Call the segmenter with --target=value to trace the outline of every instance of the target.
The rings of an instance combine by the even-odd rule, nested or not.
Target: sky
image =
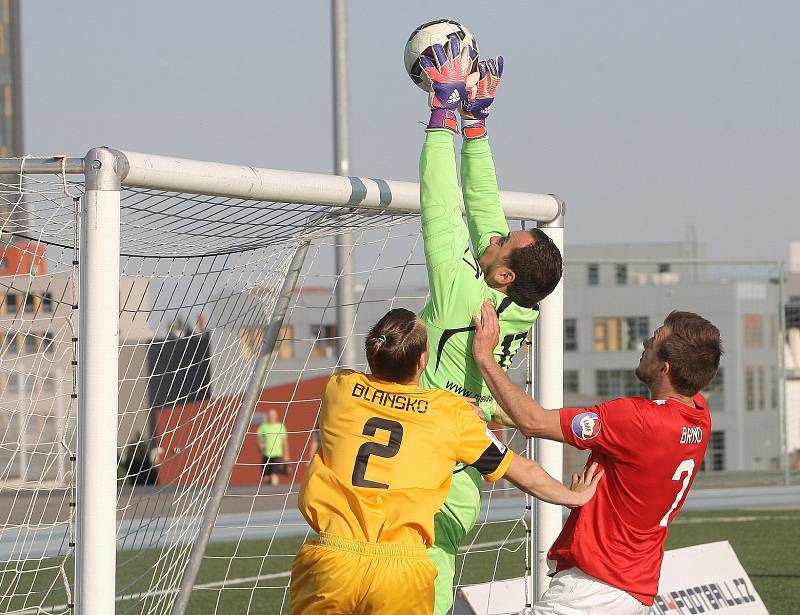
[[[405,40],[419,23],[444,17],[458,20],[474,32],[483,56],[505,55],[505,74],[488,125],[501,189],[553,193],[567,202],[566,236],[569,243],[654,242],[687,238],[690,224],[715,258],[787,258],[789,241],[800,239],[800,173],[798,169],[800,79],[798,75],[800,3],[717,0],[525,2],[385,2],[350,0],[348,12],[352,138],[351,175],[415,181],[427,110],[425,95],[407,78],[402,62]],[[78,3],[24,2],[22,12],[25,148],[28,153],[80,155],[100,144],[135,151],[299,171],[333,172],[330,3],[323,0],[210,2],[206,0],[114,2],[87,0]]]

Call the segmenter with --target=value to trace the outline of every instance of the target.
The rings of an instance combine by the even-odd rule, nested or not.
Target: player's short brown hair
[[[704,318],[692,312],[672,311],[664,321],[665,334],[658,344],[657,355],[660,360],[670,364],[669,378],[672,385],[679,394],[693,396],[708,385],[716,374],[723,351],[719,329]]]
[[[427,350],[427,331],[423,322],[412,312],[404,308],[394,308],[382,317],[369,331],[365,343],[366,356],[372,374],[383,380],[394,382],[405,382],[415,375],[420,356]]]
[[[562,276],[563,265],[561,253],[551,238],[539,229],[530,229],[530,233],[534,242],[524,247],[518,248],[511,253],[506,264],[515,273],[515,278],[507,288],[506,293],[516,304],[525,307],[533,308],[554,290]]]

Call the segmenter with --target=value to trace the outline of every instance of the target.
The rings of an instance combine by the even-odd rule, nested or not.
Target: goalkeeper
[[[420,63],[433,84],[430,99],[431,115],[420,160],[421,208],[422,230],[431,298],[420,315],[427,326],[431,357],[420,381],[423,387],[444,389],[476,400],[488,420],[514,425],[492,398],[472,355],[472,315],[480,313],[484,300],[492,301],[500,322],[500,341],[494,353],[500,366],[506,370],[538,315],[538,302],[554,290],[562,274],[562,256],[552,241],[540,230],[510,232],[501,208],[497,181],[485,124],[503,72],[503,57],[477,63],[478,74],[469,74],[475,52],[469,47],[461,48],[458,38],[452,37],[446,46],[433,45],[434,58],[420,57]],[[480,473],[468,466],[456,466],[446,503],[435,515],[435,544],[427,551],[437,568],[435,614],[444,614],[451,608],[456,555],[459,545],[475,523],[480,509]],[[453,141],[458,128],[458,112],[461,116],[464,141],[461,152],[461,179],[468,224],[465,228],[461,213]]]

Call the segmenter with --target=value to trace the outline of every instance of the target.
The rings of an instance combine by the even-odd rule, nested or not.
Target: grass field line
[[[290,571],[281,572],[240,578],[195,585],[193,589],[214,589],[229,585],[237,585],[264,580],[289,577]],[[177,593],[179,589],[168,589],[128,594],[123,594],[115,597],[115,602],[121,602],[140,599],[140,598],[155,597]],[[58,612],[66,610],[69,606],[67,603],[61,605],[38,607],[32,607],[21,610],[11,611],[6,615],[32,615],[44,612]]]
[[[726,523],[744,523],[760,521],[781,520],[800,520],[800,515],[794,514],[777,514],[773,515],[735,515],[679,518],[670,525],[676,525]],[[226,586],[233,586],[280,578],[286,578],[290,576],[290,570],[281,572],[229,579],[196,585],[194,589],[198,590],[207,589],[216,589]],[[526,538],[509,538],[501,540],[464,545],[459,550],[459,554],[463,554],[498,547],[522,544]],[[155,597],[177,593],[178,589],[167,589],[118,595],[115,599],[117,603],[149,597]],[[21,610],[11,611],[8,615],[34,615],[47,612],[64,612],[68,607],[67,603],[48,607],[32,607]]]
[[[239,585],[273,579],[290,577],[290,571],[284,571],[275,573],[230,579],[195,585],[193,590],[216,589],[225,586]],[[156,597],[176,593],[178,589],[165,589],[161,590],[120,595],[115,598],[116,603],[150,597]],[[459,552],[463,554],[469,551],[522,543],[524,539],[519,538],[490,542],[478,543],[460,548]],[[67,610],[68,604],[46,607],[34,607],[10,612],[8,615],[33,615],[43,612],[57,612]]]

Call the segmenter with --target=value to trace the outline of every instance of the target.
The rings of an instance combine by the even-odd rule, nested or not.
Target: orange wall
[[[11,245],[0,247],[0,257],[4,262],[4,266],[0,266],[0,276],[10,276],[24,274],[42,275],[46,273],[46,269],[44,257],[45,249],[44,245],[24,241],[20,241]]]
[[[160,410],[157,420],[157,442],[163,453],[159,469],[159,484],[187,485],[212,482],[215,473],[209,473],[206,468],[219,468],[224,446],[232,428],[235,415],[242,398],[238,396],[197,402]],[[266,414],[269,409],[276,409],[289,432],[290,457],[287,476],[280,476],[281,482],[295,481],[301,478],[312,452],[309,445],[309,432],[315,425],[322,390],[328,377],[323,376],[263,390],[255,412]],[[255,423],[246,436],[230,481],[231,485],[255,485],[261,481],[262,459],[257,443]]]
[[[216,473],[209,473],[206,468],[219,468],[224,445],[231,430],[241,399],[237,396],[193,403],[161,410],[157,422],[157,441],[164,452],[157,482],[162,485],[171,484],[183,486],[210,483]],[[328,375],[266,389],[262,393],[255,412],[265,413],[275,408],[289,431],[290,456],[287,476],[280,476],[280,483],[297,482],[302,477],[313,452],[310,445],[309,432],[315,426],[322,391]],[[257,425],[252,424],[246,436],[230,481],[231,485],[256,485],[261,481],[262,459],[257,443]],[[490,423],[491,429],[500,427]]]

